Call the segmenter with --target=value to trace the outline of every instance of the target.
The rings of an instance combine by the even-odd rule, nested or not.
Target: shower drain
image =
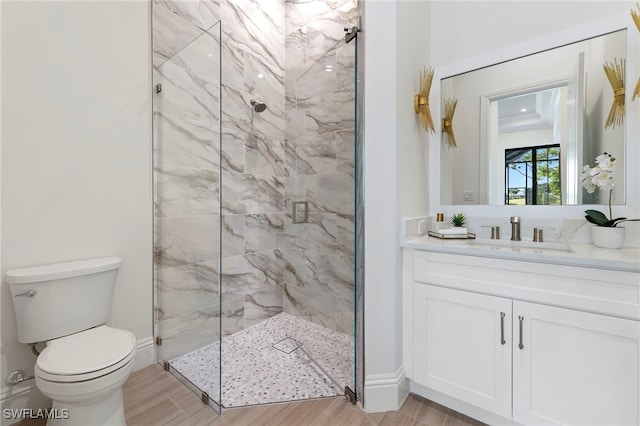
[[[301,343],[289,337],[287,337],[272,345],[272,347],[284,353],[289,354],[293,352],[302,346]]]

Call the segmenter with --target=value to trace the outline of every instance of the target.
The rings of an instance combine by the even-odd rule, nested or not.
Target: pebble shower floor
[[[343,395],[345,386],[353,387],[354,357],[354,337],[338,332],[285,313],[281,313],[260,323],[224,338],[222,342],[222,397],[220,402],[223,408]],[[169,361],[171,366],[218,402],[220,342],[215,342]],[[307,353],[312,355],[317,364],[310,360]]]

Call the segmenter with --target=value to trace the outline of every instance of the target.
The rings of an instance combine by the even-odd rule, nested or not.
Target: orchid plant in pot
[[[624,243],[624,227],[617,227],[618,224],[627,221],[638,221],[639,219],[628,219],[624,217],[613,218],[612,211],[612,201],[613,191],[615,184],[615,165],[616,159],[611,155],[606,152],[596,157],[594,168],[587,165],[584,166],[582,172],[582,184],[588,193],[593,193],[598,189],[609,192],[608,197],[609,217],[597,210],[587,209],[585,217],[587,221],[595,225],[592,229],[592,238],[594,245],[606,248],[620,248]]]

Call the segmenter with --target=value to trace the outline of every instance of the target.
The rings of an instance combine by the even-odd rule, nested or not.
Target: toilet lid
[[[40,371],[58,376],[68,376],[81,375],[106,369],[118,363],[126,358],[135,350],[136,344],[135,336],[129,331],[102,326],[101,326],[50,341],[47,346],[40,354],[37,359],[37,366]]]

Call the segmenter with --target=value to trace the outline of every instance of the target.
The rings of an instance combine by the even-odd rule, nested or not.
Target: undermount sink
[[[487,249],[501,251],[524,252],[537,253],[542,254],[545,252],[559,252],[572,253],[573,251],[569,245],[565,243],[555,242],[542,242],[520,241],[502,240],[476,239],[475,240],[471,240],[466,243],[470,248],[479,249]]]

